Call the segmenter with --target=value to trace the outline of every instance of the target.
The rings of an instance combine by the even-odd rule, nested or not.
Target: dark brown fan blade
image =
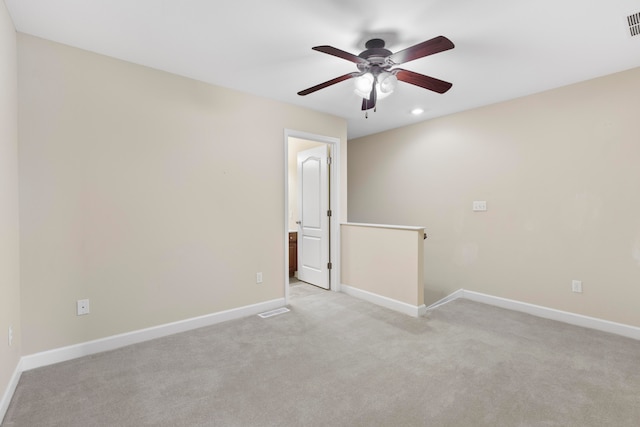
[[[454,48],[454,44],[447,38],[443,36],[439,36],[403,50],[389,56],[389,60],[394,64],[401,64],[420,58],[444,51]]]
[[[401,69],[395,69],[393,72],[399,80],[408,83],[442,94],[448,91],[452,87],[451,83],[434,78],[407,70]]]
[[[321,46],[317,46],[312,48],[314,50],[335,56],[356,63],[365,63],[368,61],[358,56],[331,46],[325,45]]]
[[[352,72],[338,77],[333,79],[317,85],[309,88],[302,91],[298,92],[298,95],[304,96],[319,90],[335,84],[354,77],[359,75],[360,73],[356,72]]]
[[[377,98],[377,94],[375,84],[374,84],[371,91],[370,95],[368,99],[364,98],[363,97],[362,108],[360,108],[364,111],[375,108]]]

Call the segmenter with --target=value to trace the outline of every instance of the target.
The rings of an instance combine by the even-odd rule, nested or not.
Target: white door
[[[329,276],[329,206],[329,192],[327,152],[329,147],[325,144],[316,148],[299,152],[297,156],[298,180],[298,279],[326,289],[330,289]]]

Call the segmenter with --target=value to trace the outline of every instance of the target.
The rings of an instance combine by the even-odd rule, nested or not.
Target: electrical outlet
[[[11,346],[12,346],[13,338],[13,329],[11,324],[8,329],[8,345]]]
[[[582,293],[582,282],[578,280],[572,280],[572,292],[578,293]]]
[[[77,316],[89,314],[90,312],[89,299],[83,299],[77,301]]]
[[[256,283],[259,284],[263,283],[263,276],[262,272],[258,272],[257,274],[256,272]]]

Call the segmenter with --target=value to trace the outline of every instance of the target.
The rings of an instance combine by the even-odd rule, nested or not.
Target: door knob
[[[300,219],[299,221],[296,221],[296,224],[300,225],[301,223]]]

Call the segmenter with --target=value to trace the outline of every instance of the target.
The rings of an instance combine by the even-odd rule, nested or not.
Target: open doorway
[[[330,146],[323,143],[296,138],[289,138],[289,163],[288,167],[289,183],[289,276],[290,284],[300,281],[325,289],[330,289],[329,267],[330,259],[329,201],[330,191],[329,170],[330,172]]]
[[[314,135],[293,131],[285,131],[285,230],[286,234],[285,275],[285,297],[288,303],[289,298],[290,284],[295,285],[300,280],[325,289],[339,290],[338,276],[338,253],[339,231],[337,211],[338,201],[338,167],[339,139]],[[326,187],[326,194],[320,189]]]

